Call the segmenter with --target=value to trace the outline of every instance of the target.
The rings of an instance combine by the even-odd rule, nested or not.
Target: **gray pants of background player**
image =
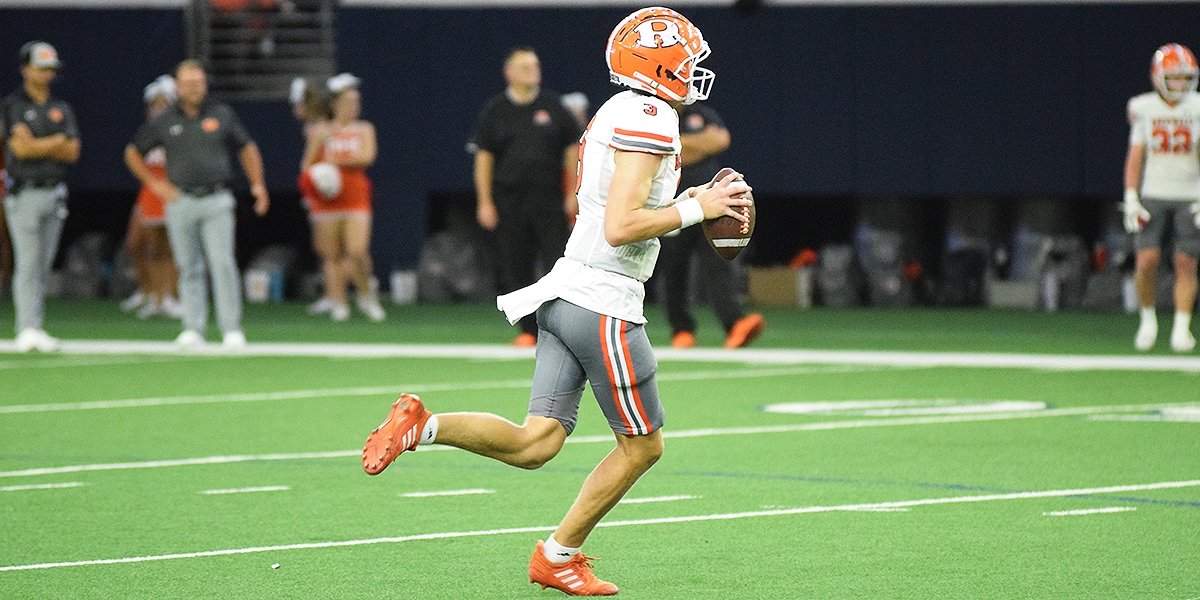
[[[590,382],[594,394],[613,431],[627,435],[647,435],[663,426],[663,411],[656,385],[657,363],[643,326],[596,313],[562,300],[552,300],[542,305],[536,313],[539,332],[529,414],[558,419],[569,436],[575,427],[585,381]]]
[[[14,252],[13,296],[14,300],[17,332],[30,328],[41,329],[44,317],[45,279],[55,257],[67,211],[66,206],[67,191],[64,184],[54,188],[23,188],[14,194],[10,194],[4,199],[6,215]]]
[[[208,287],[205,275],[205,263],[212,281],[214,303],[219,327],[223,334],[241,330],[241,302],[239,276],[235,256],[235,199],[229,191],[219,191],[206,196],[197,197],[181,193],[176,199],[165,206],[165,217],[170,245],[179,273],[179,293],[183,314],[182,319],[184,328],[204,335],[208,314]]]

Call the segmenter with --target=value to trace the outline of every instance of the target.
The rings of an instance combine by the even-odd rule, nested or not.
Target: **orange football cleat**
[[[522,332],[513,340],[512,345],[516,347],[535,347],[537,343],[537,337],[526,332]]]
[[[693,333],[686,331],[680,331],[673,336],[671,344],[672,348],[680,349],[693,348],[696,344],[696,340]]]
[[[543,550],[544,542],[539,540],[529,566],[530,582],[541,585],[543,589],[550,587],[575,596],[605,596],[618,594],[617,585],[596,578],[592,572],[591,561],[597,559],[578,553],[567,563],[555,563],[546,558]]]
[[[403,452],[413,450],[417,447],[423,429],[431,414],[423,405],[417,396],[405,393],[397,400],[385,421],[369,435],[364,446],[362,463],[364,471],[370,475],[378,475]]]
[[[724,346],[728,349],[732,349],[742,347],[748,345],[762,333],[765,328],[766,324],[765,320],[761,314],[753,313],[742,318],[735,322],[730,331],[726,339]]]

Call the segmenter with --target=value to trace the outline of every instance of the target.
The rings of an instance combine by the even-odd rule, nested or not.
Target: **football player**
[[[1200,254],[1200,215],[1196,212],[1200,197],[1200,156],[1196,136],[1200,131],[1200,97],[1196,93],[1200,70],[1192,53],[1181,44],[1167,44],[1157,50],[1152,60],[1150,74],[1155,90],[1133,97],[1128,103],[1128,118],[1131,128],[1124,175],[1125,189],[1122,207],[1125,229],[1136,236],[1135,280],[1140,309],[1140,324],[1135,337],[1136,350],[1149,351],[1156,343],[1158,325],[1155,311],[1156,279],[1162,245],[1169,233],[1173,234],[1175,283],[1174,290],[1175,313],[1170,342],[1175,352],[1189,352],[1195,347],[1195,339],[1190,331],[1190,322],[1197,293],[1197,258]]]
[[[663,415],[655,378],[657,364],[644,329],[644,281],[651,275],[659,250],[658,236],[723,215],[746,221],[734,208],[749,205],[751,200],[737,197],[750,189],[735,172],[709,187],[690,188],[676,196],[681,161],[677,107],[708,97],[714,73],[697,66],[710,52],[698,28],[674,10],[655,7],[634,11],[615,28],[608,41],[607,58],[612,82],[630,89],[615,94],[597,112],[580,141],[578,187],[579,213],[564,254],[545,277],[534,284],[497,298],[510,323],[536,311],[539,332],[529,412],[522,426],[487,413],[429,413],[415,395],[402,395],[385,421],[366,439],[362,465],[368,474],[378,474],[402,452],[430,443],[451,445],[522,468],[535,469],[555,457],[574,428],[585,382],[589,383],[616,439],[616,448],[590,473],[576,500],[551,536],[537,543],[529,567],[530,582],[575,595],[613,595],[618,586],[594,577],[589,560],[579,549],[598,522],[661,456]]]

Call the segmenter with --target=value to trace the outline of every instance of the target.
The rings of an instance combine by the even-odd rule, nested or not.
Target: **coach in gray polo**
[[[49,43],[34,41],[24,45],[19,53],[23,86],[0,102],[0,141],[4,148],[7,171],[12,183],[4,200],[6,216],[13,244],[15,263],[13,286],[17,337],[14,344],[19,351],[37,350],[46,352],[58,350],[58,341],[43,330],[45,278],[54,260],[66,213],[67,190],[64,181],[69,165],[77,161],[80,153],[80,142],[74,113],[68,103],[50,95],[50,84],[61,65],[56,50]]]
[[[254,210],[260,217],[268,211],[269,203],[259,150],[233,111],[225,104],[207,101],[207,75],[199,62],[187,59],[176,68],[178,102],[159,116],[143,125],[125,151],[126,163],[133,174],[165,200],[168,236],[180,276],[179,291],[183,312],[184,330],[176,341],[181,347],[203,345],[207,319],[207,284],[204,273],[206,261],[211,279],[218,323],[226,347],[236,348],[246,345],[241,326],[241,302],[239,276],[235,258],[235,199],[227,186],[233,175],[230,154],[237,153],[255,199]],[[166,151],[166,180],[155,177],[146,166],[144,154],[161,145]]]

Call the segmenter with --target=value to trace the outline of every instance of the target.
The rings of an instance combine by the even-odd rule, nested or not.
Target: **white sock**
[[[1157,321],[1156,311],[1155,307],[1151,306],[1152,307],[1141,307],[1140,310],[1141,322],[1145,323],[1149,321]]]
[[[543,552],[545,557],[552,562],[562,564],[571,560],[574,556],[580,552],[580,548],[571,548],[563,546],[554,540],[552,534],[543,545]]]
[[[422,430],[418,445],[428,445],[433,443],[436,438],[438,427],[438,420],[436,415],[431,415]]]
[[[1192,315],[1187,313],[1175,312],[1174,319],[1173,331],[1190,331],[1190,323]]]

